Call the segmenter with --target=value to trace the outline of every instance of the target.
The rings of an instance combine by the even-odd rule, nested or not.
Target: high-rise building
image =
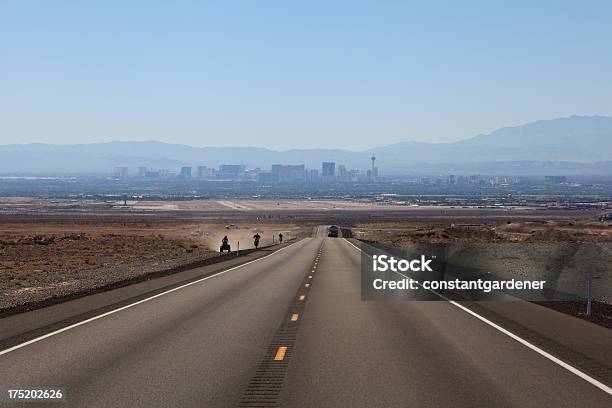
[[[207,169],[207,167],[201,165],[197,167],[197,177],[201,179],[203,179],[208,178]]]
[[[274,181],[281,182],[288,182],[303,181],[305,173],[305,165],[283,165],[277,164],[272,166],[271,172]]]
[[[335,162],[322,162],[322,180],[326,182],[333,181],[335,180]]]
[[[318,169],[311,169],[309,173],[309,181],[315,183],[320,181]]]
[[[139,167],[138,168],[138,176],[140,177],[144,177],[146,172],[147,172],[147,167],[141,166]]]
[[[276,181],[276,180],[272,172],[259,172],[257,175],[257,181],[261,183],[272,183]]]
[[[192,176],[192,168],[188,166],[182,166],[180,172],[180,177],[185,178],[191,178]]]
[[[114,169],[113,174],[115,178],[127,178],[128,176],[128,167],[122,166],[116,166],[118,167],[114,167]]]
[[[242,178],[245,169],[243,165],[229,165],[225,164],[219,166],[218,178],[228,180],[238,180]]]
[[[339,165],[338,168],[338,179],[339,181],[344,182],[349,181],[348,177],[348,173],[345,165]]]

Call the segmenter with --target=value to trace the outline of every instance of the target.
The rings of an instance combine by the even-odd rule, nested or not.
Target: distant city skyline
[[[612,55],[610,51],[612,3],[603,1],[571,2],[558,1],[495,3],[481,1],[428,3],[390,2],[292,2],[288,3],[248,2],[181,2],[163,3],[110,1],[94,3],[8,1],[0,6],[0,76],[0,144],[21,143],[62,144],[153,140],[197,146],[249,146],[283,150],[297,148],[333,148],[360,150],[406,141],[450,142],[541,119],[583,115],[612,115]]]

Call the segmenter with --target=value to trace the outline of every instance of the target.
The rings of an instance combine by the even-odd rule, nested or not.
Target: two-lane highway
[[[144,300],[77,326],[11,350],[0,351],[0,388],[62,387],[67,390],[66,407],[224,407],[244,405],[245,390],[266,402],[263,406],[308,407],[609,407],[612,403],[611,395],[566,367],[453,304],[443,301],[361,302],[360,250],[344,238],[325,238],[326,227],[318,227],[313,238],[302,240],[266,257]],[[600,328],[598,342],[612,347],[610,332]],[[598,365],[606,368],[607,360]]]

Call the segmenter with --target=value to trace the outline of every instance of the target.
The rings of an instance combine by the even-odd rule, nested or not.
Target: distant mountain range
[[[118,142],[66,145],[38,144],[0,145],[0,174],[8,175],[23,174],[37,175],[86,174],[109,174],[114,166],[129,166],[134,173],[138,166],[176,170],[183,165],[216,167],[221,164],[243,164],[250,168],[268,168],[273,164],[305,164],[307,168],[320,168],[322,161],[334,161],[347,167],[364,169],[370,167],[370,156],[375,155],[382,174],[430,174],[467,173],[522,175],[612,175],[612,117],[598,116],[574,116],[565,118],[538,121],[519,126],[502,128],[491,133],[452,143],[403,142],[356,152],[336,149],[298,149],[282,151],[248,147],[195,147],[157,142]]]

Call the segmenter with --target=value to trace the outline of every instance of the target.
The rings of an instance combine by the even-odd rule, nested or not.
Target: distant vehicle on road
[[[333,225],[328,228],[328,237],[338,237],[339,235],[339,229],[337,226]]]
[[[229,224],[224,227],[227,229],[233,229],[237,228],[235,224]]]

